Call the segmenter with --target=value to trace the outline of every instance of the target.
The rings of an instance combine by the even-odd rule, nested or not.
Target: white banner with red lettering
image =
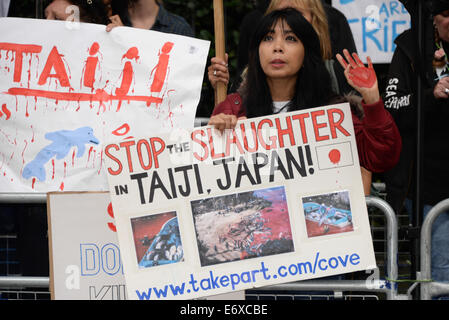
[[[127,27],[115,28],[109,33],[100,25],[29,19],[0,18],[0,192],[28,192],[108,190],[106,177],[103,171],[104,157],[101,144],[115,136],[125,138],[170,131],[174,128],[192,128],[199,99],[210,42],[198,39]]]

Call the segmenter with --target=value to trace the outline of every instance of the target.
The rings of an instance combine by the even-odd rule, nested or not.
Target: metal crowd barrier
[[[275,285],[259,288],[257,290],[266,291],[328,291],[341,292],[346,291],[369,292],[380,292],[385,293],[388,300],[407,300],[411,299],[410,295],[404,295],[398,294],[396,281],[398,280],[398,268],[397,264],[398,246],[398,226],[395,212],[387,202],[377,197],[367,196],[366,201],[368,207],[372,206],[381,210],[386,215],[387,237],[387,270],[388,280],[375,279],[369,280],[309,280],[291,283]]]
[[[381,210],[385,214],[386,220],[387,246],[387,263],[386,272],[388,276],[388,280],[377,279],[367,280],[309,280],[291,283],[268,286],[256,289],[262,291],[332,291],[336,292],[351,291],[364,292],[385,293],[388,300],[406,300],[411,299],[410,295],[404,295],[398,294],[397,287],[395,281],[398,280],[398,268],[397,264],[398,248],[398,225],[395,213],[386,201],[376,197],[366,196],[366,203],[368,207],[375,207]],[[7,276],[5,277],[0,277],[0,288],[49,288],[49,277],[19,277]],[[2,193],[0,196],[0,203],[46,203],[46,194],[38,193]],[[434,208],[433,212],[428,213],[430,218],[434,217],[441,206],[445,209],[449,208],[449,199],[441,205]],[[425,288],[433,293],[437,284],[430,284],[425,284]],[[430,277],[430,272],[424,268],[423,277]],[[430,240],[425,243],[430,247]],[[431,223],[430,219],[427,219],[427,224]],[[424,258],[428,254],[422,254]],[[431,263],[422,265],[425,267]]]
[[[430,300],[434,297],[444,295],[449,295],[449,283],[435,282],[431,280],[431,245],[432,225],[437,217],[444,212],[449,211],[449,198],[440,202],[431,209],[424,220],[421,231],[421,241],[420,245],[421,265],[420,272],[418,273],[418,277],[421,282],[421,289],[420,294],[421,300]]]

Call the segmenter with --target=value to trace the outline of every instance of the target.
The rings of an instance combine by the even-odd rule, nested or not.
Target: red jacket
[[[362,107],[365,114],[361,119],[354,114],[352,114],[360,165],[372,172],[382,172],[387,171],[393,167],[398,162],[402,146],[402,141],[397,127],[389,112],[385,110],[383,101],[381,99],[376,103],[368,105],[362,102]],[[242,106],[242,101],[241,96],[237,93],[227,95],[227,99],[215,107],[213,111],[212,116],[222,113],[227,114],[234,115],[238,117],[246,116],[246,112]]]

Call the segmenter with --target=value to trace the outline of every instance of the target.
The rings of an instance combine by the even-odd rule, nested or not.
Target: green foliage
[[[205,40],[211,41],[208,64],[211,57],[215,56],[214,27],[214,15],[213,0],[207,0],[184,1],[178,0],[164,0],[163,3],[165,8],[169,11],[183,17],[189,22],[193,29],[197,38]],[[229,67],[231,79],[239,77],[234,73],[237,69],[237,54],[240,24],[246,14],[255,8],[254,1],[228,0],[223,2],[225,14],[225,25],[226,51],[229,56]],[[214,94],[207,78],[207,70],[206,70],[201,102],[198,111],[197,116],[208,117],[213,108],[213,103]]]
[[[211,41],[210,57],[215,56],[214,35],[214,15],[213,0],[207,0],[185,1],[175,0],[165,0],[164,5],[168,10],[183,17],[189,22],[198,38]],[[233,0],[223,1],[225,16],[226,51],[229,55],[229,63],[231,67],[235,69],[236,65],[236,53],[238,45],[240,23],[245,15],[254,8],[254,4],[250,1]]]

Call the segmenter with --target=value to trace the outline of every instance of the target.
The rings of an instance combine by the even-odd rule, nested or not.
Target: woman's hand
[[[225,57],[226,61],[223,60],[217,57],[213,57],[211,60],[211,64],[208,68],[208,77],[211,84],[214,89],[214,91],[217,87],[217,84],[219,81],[225,83],[223,84],[228,85],[230,76],[229,77],[228,64],[228,55],[227,53]]]
[[[114,28],[120,26],[124,26],[124,25],[121,20],[119,15],[114,15],[110,17],[109,18],[111,22],[111,23],[106,26],[106,31],[109,32]]]
[[[238,118],[234,115],[229,115],[222,113],[219,114],[211,117],[208,123],[208,125],[216,126],[215,127],[215,129],[219,130],[222,134],[224,130],[229,129],[234,129],[236,125],[238,120],[243,120],[247,118],[245,117],[240,117]]]
[[[368,67],[365,66],[356,53],[350,54],[348,50],[344,49],[343,52],[346,60],[339,54],[336,55],[338,61],[345,70],[344,74],[349,84],[361,94],[366,104],[372,104],[378,102],[380,99],[380,95],[378,87],[377,77],[370,57],[367,57]]]
[[[445,77],[441,79],[440,79],[436,85],[435,86],[433,92],[435,98],[438,99],[448,99],[449,97],[449,77]]]

